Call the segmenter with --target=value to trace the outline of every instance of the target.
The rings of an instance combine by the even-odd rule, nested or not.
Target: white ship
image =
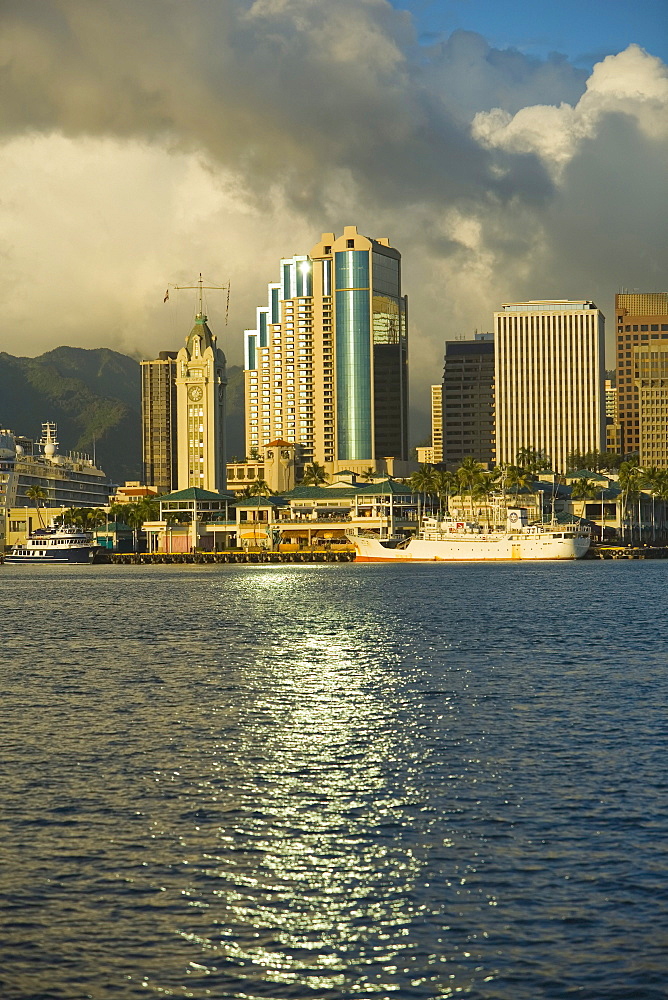
[[[100,507],[107,505],[113,488],[105,473],[88,457],[77,453],[65,455],[59,454],[55,422],[45,422],[42,426],[42,439],[38,442],[16,434],[10,430],[0,428],[0,508],[34,508],[35,502],[29,496],[30,487],[40,487],[49,499],[43,505],[49,507],[81,506]]]
[[[509,560],[570,560],[583,558],[590,547],[591,537],[588,529],[573,525],[566,526],[535,524],[528,524],[526,508],[512,508],[508,510],[505,530],[486,530],[481,524],[433,517],[425,518],[417,535],[401,540],[357,535],[348,537],[356,551],[356,561],[363,562],[392,561],[472,561]]]
[[[15,545],[5,557],[4,561],[8,564],[25,563],[37,564],[66,563],[87,563],[92,561],[97,548],[93,543],[91,534],[73,528],[63,527],[51,527],[37,530],[30,535],[25,542]]]

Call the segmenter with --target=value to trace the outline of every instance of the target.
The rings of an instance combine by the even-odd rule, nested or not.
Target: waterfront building
[[[306,546],[348,545],[348,534],[372,531],[383,537],[394,535],[398,530],[413,531],[417,528],[417,498],[404,483],[384,476],[373,482],[363,481],[354,473],[344,473],[327,486],[298,486],[277,496],[234,497],[231,493],[222,494],[194,489],[185,490],[160,498],[160,519],[154,522],[145,522],[142,526],[147,535],[149,551],[161,552],[218,551],[230,548],[261,548],[288,551]]]
[[[360,481],[355,473],[346,472],[336,477],[332,484],[317,486],[298,486],[278,497],[260,497],[238,500],[235,506],[239,531],[239,545],[289,550],[307,546],[347,544],[349,535],[372,531],[384,538],[393,535],[399,530],[415,531],[417,527],[417,498],[404,483],[383,476],[374,482]]]
[[[325,232],[309,253],[281,259],[278,280],[268,285],[267,304],[257,308],[255,328],[245,331],[246,453],[251,456],[277,438],[296,446],[301,465],[317,462],[333,473],[340,467],[394,471],[396,462],[408,462],[407,422],[408,406],[407,373],[407,301],[401,289],[401,255],[384,238],[372,239],[359,234],[355,226],[347,226],[340,237]]]
[[[495,360],[493,334],[476,334],[474,340],[446,341],[445,348],[442,393],[442,432],[441,461],[451,468],[457,468],[468,456],[485,465],[493,465],[495,455],[494,432],[494,388]],[[432,401],[435,396],[432,386]]]
[[[200,284],[199,305],[194,326],[186,338],[185,346],[177,353],[175,380],[176,397],[177,483],[179,490],[195,488],[211,491],[224,491],[226,486],[225,429],[225,393],[227,382],[226,359],[208,325],[202,306],[202,290]]]
[[[620,450],[624,455],[637,454],[642,467],[668,468],[668,292],[624,293],[615,295],[618,423],[620,431]]]
[[[159,520],[143,522],[142,529],[146,534],[148,551],[172,553],[179,552],[191,552],[197,549],[210,550],[217,548],[229,548],[234,545],[236,537],[236,523],[233,512],[234,496],[226,492],[204,490],[197,487],[190,487],[159,497]]]
[[[566,471],[568,453],[605,450],[604,352],[604,316],[591,300],[544,300],[537,301],[505,303],[495,315],[495,392],[496,462],[514,464],[521,449],[530,449],[545,454],[556,471]]]
[[[142,397],[142,438],[144,482],[153,487],[160,493],[169,493],[176,487],[177,478],[176,421],[176,352],[163,351],[159,353],[158,359],[141,361]]]

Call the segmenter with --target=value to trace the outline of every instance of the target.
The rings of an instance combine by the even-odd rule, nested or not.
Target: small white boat
[[[425,518],[417,535],[401,540],[358,535],[350,535],[349,540],[356,549],[356,561],[363,562],[398,561],[477,561],[500,560],[571,560],[583,558],[590,547],[591,537],[588,528],[572,525],[567,526],[536,524],[528,524],[526,508],[513,508],[508,510],[505,530],[486,530],[481,524],[433,517]]]
[[[33,564],[68,563],[87,563],[92,561],[97,548],[93,543],[91,534],[74,528],[58,526],[38,529],[31,533],[25,542],[14,545],[3,561],[8,564],[29,563]]]

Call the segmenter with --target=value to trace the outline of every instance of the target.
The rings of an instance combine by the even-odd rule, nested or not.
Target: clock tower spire
[[[197,285],[179,287],[196,287],[198,291],[198,309],[193,326],[177,356],[175,377],[177,422],[178,490],[197,487],[210,491],[226,491],[225,423],[226,361],[223,353],[217,346],[217,339],[210,329],[203,311],[202,290],[203,286],[201,273]]]

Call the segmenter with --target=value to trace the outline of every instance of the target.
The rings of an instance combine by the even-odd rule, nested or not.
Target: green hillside
[[[91,349],[60,347],[35,358],[17,357],[0,352],[0,425],[32,438],[40,437],[42,422],[49,420],[57,423],[61,451],[95,452],[97,463],[115,483],[142,478],[141,433],[141,396],[140,365],[135,359],[105,348]],[[230,454],[244,454],[243,369],[233,366],[228,371],[228,450]]]

